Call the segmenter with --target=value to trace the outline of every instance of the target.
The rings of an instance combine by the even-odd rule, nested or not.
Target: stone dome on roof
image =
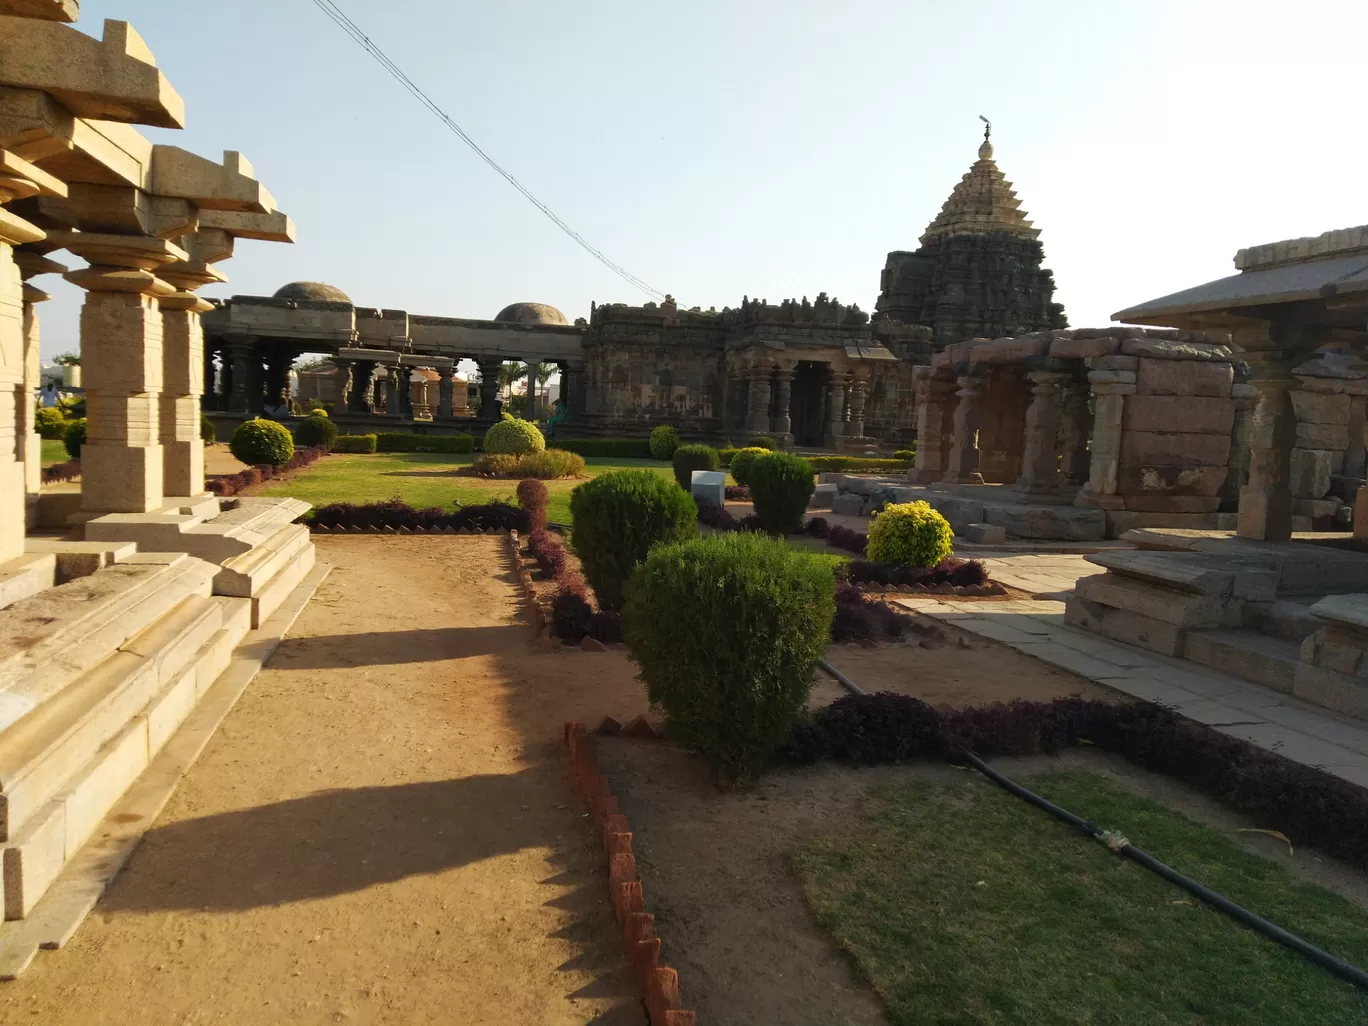
[[[992,144],[986,135],[978,151],[978,159],[955,187],[936,219],[932,221],[920,239],[922,245],[938,237],[1000,233],[1034,239],[1041,233],[1027,218],[1011,184],[995,163]]]
[[[325,283],[305,281],[299,281],[287,284],[276,291],[273,298],[342,303],[353,303],[349,296],[336,287]]]
[[[568,321],[563,313],[554,307],[546,304],[531,302],[519,302],[505,307],[494,319],[501,322],[509,322],[533,325],[569,325]]]

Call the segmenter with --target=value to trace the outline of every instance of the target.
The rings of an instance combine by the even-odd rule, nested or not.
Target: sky
[[[1238,247],[1368,223],[1368,133],[1362,132],[1363,40],[1368,37],[1368,4],[1360,0],[1031,0],[843,0],[691,0],[686,5],[634,0],[464,0],[337,0],[339,6],[494,158],[603,253],[685,307],[737,305],[743,295],[778,300],[823,292],[871,311],[887,251],[911,248],[977,154],[984,114],[992,120],[996,158],[1036,226],[1072,326],[1102,326],[1117,309],[1229,274]],[[150,137],[208,155],[239,149],[298,227],[294,246],[243,240],[208,296],[268,295],[290,280],[328,281],[359,303],[433,315],[488,318],[513,301],[539,301],[587,318],[591,301],[640,303],[648,298],[583,251],[487,166],[307,0],[83,0],[79,28],[97,36],[106,17],[132,22],[187,105],[186,130],[143,129]],[[55,295],[41,310],[44,358],[75,347],[81,291],[51,275],[34,281]]]

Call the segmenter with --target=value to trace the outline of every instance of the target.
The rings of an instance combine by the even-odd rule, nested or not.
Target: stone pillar
[[[480,377],[481,408],[479,412],[479,421],[491,423],[499,419],[496,411],[500,386],[499,375],[503,360],[496,359],[477,360]]]
[[[404,410],[404,394],[407,383],[407,375],[399,365],[387,366],[386,388],[387,392],[386,413],[391,416],[402,417]]]
[[[953,414],[957,386],[955,381],[934,375],[929,367],[919,367],[914,370],[915,378],[916,424],[916,455],[913,469],[909,471],[908,478],[911,483],[931,483],[940,481],[946,473],[949,453],[953,440]]]
[[[454,419],[454,386],[453,377],[455,365],[438,369],[439,379],[439,401],[436,419],[440,421],[450,421]]]
[[[770,430],[771,368],[757,365],[751,369],[750,376],[748,413],[746,429],[753,434],[762,435]]]
[[[1090,393],[1087,378],[1069,374],[1063,390],[1063,421],[1061,427],[1061,434],[1063,454],[1063,483],[1066,488],[1078,489],[1085,485],[1090,475],[1089,439],[1091,423],[1091,415],[1088,408]]]
[[[22,333],[23,345],[22,391],[17,398],[18,414],[16,451],[23,464],[24,490],[27,502],[35,501],[41,489],[41,439],[37,432],[35,392],[40,385],[41,367],[39,319],[35,305],[51,298],[49,294],[24,282],[22,289],[23,313]]]
[[[524,410],[525,419],[535,423],[540,419],[542,402],[538,391],[537,372],[540,363],[536,360],[526,360],[525,364],[527,371],[527,383]]]
[[[189,259],[185,251],[162,239],[81,232],[57,232],[51,237],[92,265],[65,277],[87,291],[81,314],[81,352],[87,400],[87,439],[82,452],[82,508],[87,514],[139,513],[157,510],[163,503],[164,450],[160,438],[160,397],[163,385],[163,327],[159,299],[179,291],[152,273],[167,263]]]
[[[1366,403],[1368,403],[1368,381],[1360,379],[1344,381],[1344,390],[1350,397],[1348,431],[1348,440],[1344,455],[1343,477],[1353,479],[1364,479],[1368,453],[1365,449],[1365,431],[1368,427],[1366,413]]]
[[[849,422],[849,437],[856,438],[865,438],[864,414],[868,392],[868,380],[864,377],[855,375],[850,383]]]
[[[563,365],[561,394],[565,405],[567,422],[582,423],[588,408],[588,400],[587,396],[588,382],[587,363],[580,361],[566,361]]]
[[[289,373],[293,360],[290,354],[278,348],[271,348],[266,355],[266,386],[265,405],[267,409],[274,410],[279,407],[284,409],[286,415],[290,410],[291,393],[289,379]]]
[[[1060,386],[1070,378],[1067,374],[1046,370],[1028,372],[1033,399],[1026,413],[1024,450],[1021,473],[1013,485],[1013,490],[1027,497],[1053,497],[1059,493],[1059,455],[1057,441],[1059,435],[1061,405]]]
[[[1093,398],[1094,411],[1089,479],[1083,490],[1075,497],[1074,504],[1091,508],[1124,509],[1124,500],[1119,493],[1120,463],[1125,397],[1136,393],[1138,373],[1135,369],[1106,367],[1089,371],[1088,379]]]
[[[1227,476],[1220,493],[1222,501],[1220,509],[1225,512],[1237,512],[1240,492],[1244,486],[1251,442],[1252,416],[1258,400],[1258,391],[1247,383],[1236,382],[1232,387],[1232,396],[1234,415],[1231,433],[1231,444],[1227,467]]]
[[[206,341],[203,346],[203,358],[201,408],[211,410],[218,409],[217,397],[218,393],[215,362],[215,348],[210,342]]]
[[[826,440],[827,447],[839,451],[844,437],[844,428],[846,381],[845,375],[837,373],[832,367],[828,389]]]
[[[953,419],[953,439],[947,462],[947,471],[941,480],[953,484],[983,484],[983,479],[979,469],[978,435],[981,419],[980,401],[983,384],[981,378],[965,375],[958,378],[957,402]]]
[[[159,437],[163,452],[163,482],[165,494],[177,497],[202,495],[205,491],[204,474],[204,451],[200,422],[200,397],[203,392],[203,341],[200,314],[213,307],[187,289],[160,299],[163,335],[163,390],[159,402]]]
[[[376,365],[371,361],[358,361],[352,379],[352,389],[345,399],[345,408],[352,412],[373,414],[373,394],[375,387],[374,369]]]
[[[354,361],[349,359],[334,358],[334,364],[338,369],[337,410],[341,412],[350,411],[353,406],[355,386]]]
[[[229,370],[231,390],[227,397],[228,409],[233,412],[247,414],[254,417],[259,414],[261,405],[260,358],[257,352],[254,338],[243,336],[229,336],[224,368]]]
[[[790,412],[792,381],[794,376],[794,368],[782,366],[777,371],[777,388],[776,405],[771,430],[781,444],[787,446],[792,444],[792,426]]]
[[[1246,360],[1253,365],[1255,373],[1250,383],[1259,392],[1250,433],[1250,466],[1248,483],[1240,490],[1237,533],[1241,537],[1265,540],[1288,540],[1291,534],[1290,460],[1296,437],[1296,420],[1289,392],[1297,385],[1290,373],[1291,362],[1278,352],[1246,352]]]

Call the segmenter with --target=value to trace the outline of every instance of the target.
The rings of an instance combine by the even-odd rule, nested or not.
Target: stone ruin
[[[0,978],[22,970],[40,944],[60,945],[129,849],[130,829],[105,818],[150,766],[139,802],[169,786],[186,751],[162,752],[189,717],[212,729],[271,645],[270,618],[311,572],[315,552],[306,526],[294,522],[308,505],[289,499],[220,500],[205,491],[201,421],[203,285],[225,280],[215,266],[232,255],[238,238],[290,242],[294,228],[240,154],[228,152],[220,162],[148,140],[131,125],[181,128],[185,108],[138,34],[125,22],[107,21],[100,39],[76,30],[77,0],[0,0],[0,856],[4,926],[0,926]],[[54,498],[62,534],[30,535],[40,507],[40,458],[32,397],[38,384],[39,304],[50,297],[30,281],[57,272],[86,291],[80,325],[88,420],[80,486]],[[46,893],[97,830],[103,839],[84,877]],[[88,264],[72,271],[52,257],[64,249]]]

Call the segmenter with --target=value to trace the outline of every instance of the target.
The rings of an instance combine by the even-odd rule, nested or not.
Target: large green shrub
[[[807,456],[809,462],[817,472],[880,473],[895,473],[907,471],[910,460],[899,458],[883,458],[837,455]]]
[[[616,610],[622,606],[625,581],[656,543],[682,541],[697,536],[697,508],[690,495],[671,486],[668,481],[652,470],[611,471],[579,486],[571,493],[572,543],[602,610]]]
[[[35,427],[41,438],[49,440],[56,440],[64,438],[68,423],[67,419],[63,411],[58,407],[40,407],[35,410]]]
[[[300,422],[295,431],[295,440],[299,445],[307,447],[321,447],[330,451],[340,432],[336,424],[321,411],[315,411]]]
[[[720,786],[732,786],[755,775],[789,736],[808,699],[814,664],[825,648],[834,614],[834,580],[829,561],[818,554],[752,533],[732,533],[655,548],[630,581],[623,616],[624,635],[652,705],[666,712],[670,734],[706,757]]]
[[[83,417],[69,421],[62,436],[66,450],[72,459],[79,459],[81,455],[81,448],[85,444],[87,435],[87,419]]]
[[[655,459],[667,462],[671,460],[680,443],[680,438],[675,428],[670,425],[660,425],[652,430],[649,440],[650,455]]]
[[[377,452],[377,435],[373,433],[358,435],[341,435],[333,441],[332,451],[338,453],[350,453],[369,454]]]
[[[924,500],[887,506],[875,516],[868,529],[867,558],[872,561],[927,567],[935,566],[952,553],[953,531],[948,521]]]
[[[748,447],[760,448],[769,451],[777,451],[779,446],[776,440],[768,436],[756,436],[749,441]]]
[[[486,453],[504,453],[518,455],[541,451],[546,447],[544,437],[539,429],[529,421],[514,419],[505,419],[491,426],[485,434],[483,448]]]
[[[235,458],[246,464],[281,466],[288,462],[294,453],[294,443],[288,430],[278,422],[258,418],[242,422],[234,431],[229,443],[230,450]]]
[[[513,477],[517,475],[520,457],[509,453],[482,453],[475,458],[470,468],[470,472],[478,476],[495,477]]]
[[[519,459],[517,470],[518,476],[548,480],[584,476],[586,466],[584,458],[578,454],[555,448],[549,448],[542,451],[528,454]]]
[[[802,530],[805,511],[815,489],[814,471],[810,463],[799,457],[781,452],[773,452],[756,458],[748,470],[748,482],[755,513],[763,530],[773,534],[787,534]]]
[[[770,450],[759,447],[746,447],[735,452],[731,458],[729,468],[732,476],[738,485],[749,485],[748,479],[750,467],[757,458],[767,455]]]
[[[201,413],[200,420],[200,436],[203,443],[207,445],[216,443],[216,430],[212,421],[203,413]]]
[[[680,487],[687,491],[691,490],[691,479],[693,470],[714,471],[719,470],[720,462],[717,451],[710,446],[699,444],[680,445],[674,452],[672,458],[674,476]]]

